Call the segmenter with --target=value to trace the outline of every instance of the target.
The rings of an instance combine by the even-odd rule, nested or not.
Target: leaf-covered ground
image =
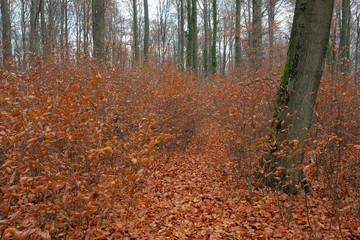
[[[318,195],[307,197],[308,210],[306,210],[305,198],[298,196],[294,198],[279,195],[267,189],[253,190],[252,205],[250,204],[249,193],[246,183],[237,181],[237,171],[234,167],[235,163],[226,159],[225,155],[218,151],[208,151],[207,153],[189,154],[191,153],[177,154],[160,164],[155,164],[150,167],[149,176],[145,170],[139,173],[145,175],[146,181],[138,185],[139,189],[134,197],[134,204],[131,208],[127,223],[120,218],[117,225],[121,230],[126,229],[126,239],[310,239],[340,239],[340,235],[335,216],[330,221],[331,203],[326,199],[319,199]],[[347,239],[360,239],[359,227],[356,221],[348,221],[342,220],[342,234]],[[119,236],[119,232],[114,236]]]

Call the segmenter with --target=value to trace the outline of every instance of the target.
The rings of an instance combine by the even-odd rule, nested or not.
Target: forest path
[[[157,169],[151,169],[134,200],[134,207],[130,211],[129,222],[127,228],[129,239],[237,239],[251,238],[256,231],[248,223],[255,222],[252,208],[246,198],[247,192],[236,187],[236,171],[234,163],[230,161],[226,161],[225,154],[219,154],[219,150],[215,151],[208,150],[208,153],[194,154],[189,153],[177,154],[161,164],[153,166]],[[266,221],[256,220],[257,228],[264,230],[267,226]],[[267,218],[272,214],[263,211]]]

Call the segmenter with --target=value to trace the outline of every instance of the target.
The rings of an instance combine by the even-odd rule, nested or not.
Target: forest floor
[[[331,211],[331,202],[326,199],[322,199],[316,193],[309,197],[280,195],[268,189],[253,190],[251,202],[249,196],[249,189],[247,183],[239,181],[238,172],[235,161],[227,159],[225,151],[212,151],[210,147],[207,152],[176,154],[163,162],[151,165],[146,171],[139,173],[147,176],[145,181],[138,185],[138,191],[134,194],[132,203],[129,207],[125,223],[123,218],[118,220],[116,225],[118,229],[112,229],[115,233],[114,237],[120,237],[120,232],[123,232],[123,239],[341,239],[336,217],[328,218]],[[341,219],[342,233],[345,239],[359,239],[359,227],[348,219]]]

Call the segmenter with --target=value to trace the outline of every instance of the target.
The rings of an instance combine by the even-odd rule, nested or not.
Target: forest
[[[13,239],[241,239],[360,239],[360,2],[356,0],[50,0],[0,0],[0,240]]]

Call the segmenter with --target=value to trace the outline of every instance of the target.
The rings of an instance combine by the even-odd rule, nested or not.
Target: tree
[[[104,60],[104,46],[105,30],[104,21],[105,13],[104,0],[92,0],[92,11],[93,27],[93,31],[94,57],[95,55],[98,60]]]
[[[184,54],[185,36],[185,32],[184,27],[185,23],[184,18],[184,0],[180,0],[179,13],[179,52],[179,57],[180,69],[184,70]]]
[[[2,31],[3,51],[3,61],[4,65],[6,65],[6,61],[12,56],[11,34],[10,14],[9,0],[1,0],[1,6],[2,26]]]
[[[38,30],[39,10],[39,1],[37,0],[31,0],[30,17],[30,35],[29,39],[30,43],[30,51],[32,54],[36,54],[38,53],[39,43],[38,45],[39,39]],[[31,58],[33,59],[33,55]]]
[[[273,117],[269,133],[269,143],[265,153],[260,164],[261,168],[258,176],[265,184],[274,188],[280,191],[296,194],[304,194],[312,190],[305,180],[303,170],[300,168],[304,158],[304,146],[308,130],[310,128],[314,106],[319,86],[328,43],[334,2],[334,0],[297,0],[288,51],[280,86],[277,94]]]
[[[268,33],[269,37],[270,53],[270,60],[273,56],[274,40],[275,16],[275,10],[276,0],[269,0],[268,7],[268,26],[269,28]]]
[[[197,2],[196,0],[192,0],[192,21],[192,35],[193,33],[192,39],[193,43],[191,44],[193,45],[192,48],[193,51],[192,56],[193,58],[192,63],[192,67],[193,71],[197,74],[198,66],[198,38],[197,19]]]
[[[253,57],[252,62],[257,63],[259,57],[261,57],[262,51],[261,49],[262,43],[262,0],[252,0],[253,7],[252,10],[253,10],[252,15],[252,27],[253,29],[251,33],[252,34],[251,38],[251,42],[253,54],[252,53]]]
[[[192,41],[193,35],[192,17],[192,13],[191,0],[187,0],[186,11],[187,9],[187,23],[186,46],[186,66],[187,68],[191,68],[192,67],[193,55],[193,39]]]
[[[211,54],[212,64],[212,68],[211,68],[213,73],[216,73],[217,66],[216,51],[217,33],[217,4],[216,0],[213,0],[213,34],[212,43]]]
[[[145,25],[144,42],[144,60],[146,64],[148,60],[149,42],[149,15],[148,4],[148,0],[144,0],[144,17]]]
[[[135,0],[133,0],[133,34],[134,50],[134,54],[135,62],[137,62],[138,64],[139,58],[139,53],[138,32],[138,28],[137,11],[137,1]]]
[[[235,61],[236,65],[239,65],[241,60],[241,53],[240,30],[241,32],[240,20],[241,6],[242,0],[236,0],[236,13],[235,20],[236,24],[235,31]]]
[[[340,37],[339,48],[341,60],[341,64],[340,69],[342,71],[349,71],[349,67],[348,60],[350,57],[350,25],[351,15],[350,4],[350,0],[344,0],[342,2],[342,4],[341,15],[342,13],[341,22]]]

